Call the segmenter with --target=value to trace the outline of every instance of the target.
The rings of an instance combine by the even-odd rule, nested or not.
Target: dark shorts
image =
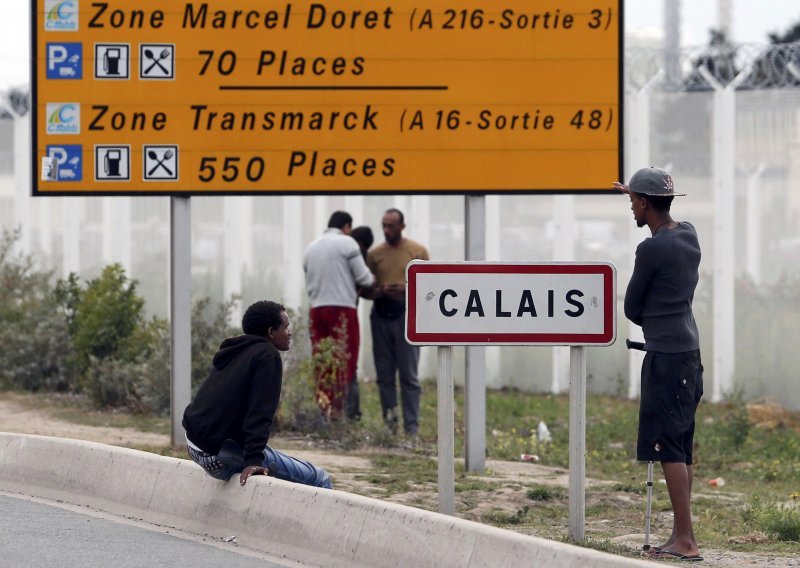
[[[637,451],[637,460],[642,461],[677,462],[691,465],[696,410],[703,393],[703,370],[699,350],[681,353],[646,352],[641,375],[641,394]]]

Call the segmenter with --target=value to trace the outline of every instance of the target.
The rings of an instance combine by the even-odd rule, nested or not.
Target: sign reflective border
[[[611,345],[616,339],[616,270],[613,264],[600,262],[582,263],[563,262],[549,263],[460,262],[445,263],[413,261],[407,267],[407,292],[406,337],[410,343],[420,345]]]
[[[32,0],[33,155],[38,173],[45,157],[57,160],[54,175],[35,178],[32,191],[35,195],[393,193],[605,192],[622,173],[622,0],[461,0],[387,1],[365,0],[282,1],[270,0]],[[48,156],[47,148],[61,148]]]

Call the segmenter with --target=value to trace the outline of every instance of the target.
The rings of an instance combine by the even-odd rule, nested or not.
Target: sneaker
[[[398,418],[396,412],[394,408],[390,408],[385,411],[384,416],[384,422],[387,427],[391,432],[393,434],[397,434],[398,430]]]
[[[407,433],[404,438],[400,444],[400,447],[406,450],[413,451],[417,450],[421,447],[421,443],[418,434],[409,434]]]

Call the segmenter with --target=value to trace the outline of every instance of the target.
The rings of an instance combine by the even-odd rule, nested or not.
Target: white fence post
[[[223,255],[223,301],[227,301],[234,295],[242,295],[242,277],[244,261],[243,238],[245,238],[241,227],[251,225],[245,218],[249,219],[251,215],[251,208],[242,207],[242,196],[228,196],[222,198],[222,217],[223,229],[222,233]],[[241,319],[241,301],[238,301],[232,311],[231,318],[232,322],[235,326]]]
[[[654,75],[639,91],[627,93],[630,143],[626,146],[628,154],[628,162],[629,166],[626,170],[626,178],[630,177],[637,169],[650,166],[650,91],[652,87],[663,75],[663,70]],[[628,398],[633,399],[639,397],[640,385],[640,372],[644,356],[643,352],[635,350],[628,350]],[[642,230],[637,227],[631,215],[630,220],[629,243],[630,257],[629,274],[632,274],[635,258],[635,251],[642,238]],[[641,327],[628,321],[628,337],[633,341],[643,341],[643,335]],[[624,300],[624,291],[620,295],[620,301]],[[628,179],[619,181],[625,183]]]
[[[713,301],[713,371],[712,402],[719,402],[733,390],[735,366],[735,200],[735,135],[736,107],[735,90],[739,83],[750,74],[750,65],[727,85],[723,86],[706,67],[702,66],[697,70],[714,89],[712,135],[713,159],[714,222],[713,241],[714,258]]]
[[[283,196],[282,201],[283,213],[282,217],[283,253],[284,298],[283,303],[288,307],[296,310],[300,308],[302,303],[303,283],[302,258],[303,251],[302,212],[301,196]]]
[[[762,235],[761,210],[762,205],[760,180],[766,166],[762,162],[748,178],[747,183],[746,203],[747,219],[747,237],[746,241],[747,255],[747,271],[753,281],[757,285],[761,283],[762,275],[761,265]]]

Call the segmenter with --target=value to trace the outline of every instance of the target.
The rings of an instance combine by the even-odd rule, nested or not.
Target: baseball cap
[[[675,193],[674,190],[673,180],[668,172],[662,169],[654,167],[643,168],[634,173],[629,182],[629,190],[636,193],[653,196],[685,196],[685,193]]]

